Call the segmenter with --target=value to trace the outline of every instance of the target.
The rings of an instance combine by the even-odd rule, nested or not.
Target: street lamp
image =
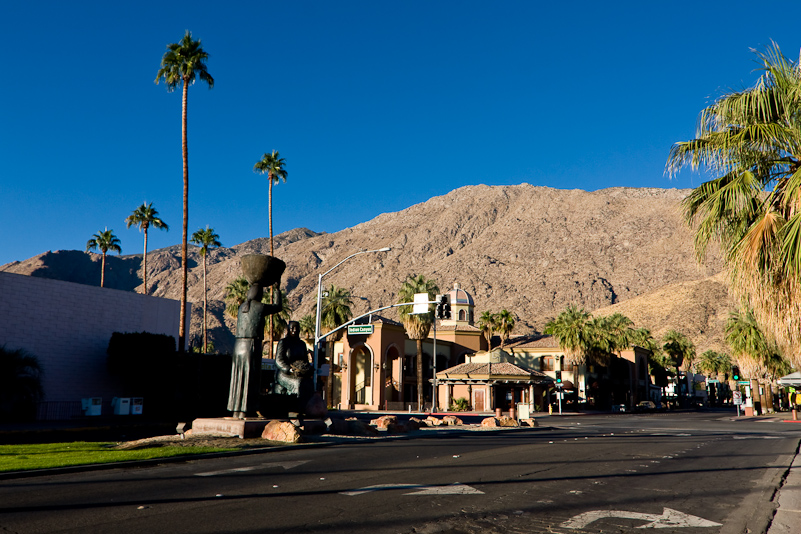
[[[391,247],[385,247],[374,250],[366,250],[357,252],[343,259],[333,267],[324,273],[318,275],[317,301],[315,329],[315,339],[313,356],[314,378],[314,389],[317,390],[318,364],[319,347],[320,343],[321,315],[322,285],[322,278],[331,272],[344,262],[358,255],[370,253],[391,251]],[[329,355],[329,365],[333,365],[333,355]]]

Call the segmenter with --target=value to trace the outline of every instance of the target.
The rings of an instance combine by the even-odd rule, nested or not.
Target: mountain
[[[396,302],[398,288],[408,274],[421,274],[436,280],[443,293],[457,283],[474,296],[477,314],[507,308],[519,318],[514,334],[539,332],[547,321],[573,302],[591,311],[642,297],[674,283],[700,282],[722,271],[718,253],[713,250],[703,264],[696,263],[692,234],[682,220],[679,203],[690,190],[617,188],[596,191],[562,190],[523,184],[514,186],[466,186],[395,213],[386,213],[359,225],[329,234],[320,234],[307,229],[298,229],[275,236],[275,254],[288,264],[283,283],[296,319],[313,312],[316,299],[317,277],[354,252],[391,246],[391,252],[358,255],[324,277],[323,284],[346,287],[354,297],[354,315]],[[224,316],[224,287],[240,274],[239,256],[248,253],[269,253],[269,239],[261,238],[232,247],[210,251],[208,261],[210,336],[219,350],[231,348],[233,320]],[[75,251],[57,251],[2,266],[0,270],[99,285],[99,257]],[[148,280],[152,294],[177,299],[180,294],[180,246],[148,252]],[[136,273],[141,267],[141,255],[107,258],[107,286],[141,291]],[[189,259],[189,299],[193,304],[191,338],[199,339],[202,310],[202,260],[193,246]],[[640,324],[636,324],[659,332],[663,324]],[[643,314],[643,320],[662,320],[654,314]],[[671,326],[683,332],[684,325]]]

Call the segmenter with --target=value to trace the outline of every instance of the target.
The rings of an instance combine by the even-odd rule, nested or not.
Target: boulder
[[[444,416],[442,420],[442,424],[445,424],[449,426],[456,426],[463,425],[463,421],[459,418],[455,416],[451,415],[446,415],[448,416]]]
[[[429,416],[425,419],[425,423],[429,426],[439,426],[443,423],[442,422],[441,420],[433,416]]]
[[[302,437],[298,428],[290,422],[286,421],[272,420],[265,427],[261,437],[268,440],[289,443],[297,443],[302,441]]]
[[[334,435],[348,435],[349,429],[348,423],[344,419],[338,418],[332,418],[326,421],[327,429],[327,433]]]
[[[379,429],[387,429],[391,425],[397,425],[398,423],[397,416],[393,415],[385,415],[373,420],[369,424],[376,427]]]
[[[499,426],[504,427],[517,427],[519,426],[516,420],[510,417],[506,416],[502,416],[498,418],[499,424]]]
[[[350,418],[346,420],[348,428],[347,435],[356,436],[373,437],[379,434],[378,430],[374,427],[355,418]]]
[[[407,433],[411,430],[405,423],[399,422],[394,422],[389,424],[386,428],[388,433],[394,434]]]
[[[537,420],[532,418],[528,418],[530,419],[522,419],[520,422],[522,427],[523,426],[533,427],[537,427],[539,426]]]
[[[425,422],[416,417],[410,417],[406,424],[407,428],[410,430],[418,430],[423,427],[427,426]]]
[[[326,433],[327,429],[327,426],[325,422],[320,420],[304,420],[302,428],[303,434],[308,435],[320,435]]]
[[[492,428],[501,426],[500,425],[499,420],[494,417],[490,417],[483,419],[481,422],[481,426],[484,427],[488,427]]]
[[[307,403],[305,407],[305,414],[307,417],[325,419],[328,415],[326,404],[319,393],[315,393]]]

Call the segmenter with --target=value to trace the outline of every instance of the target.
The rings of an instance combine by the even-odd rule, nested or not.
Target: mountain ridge
[[[477,315],[486,310],[508,309],[519,318],[515,334],[540,332],[546,322],[571,303],[593,311],[623,303],[669,285],[704,280],[721,272],[722,262],[714,249],[700,265],[695,258],[692,233],[682,220],[680,202],[690,190],[616,187],[589,192],[520,184],[508,186],[471,185],[459,188],[396,212],[383,213],[363,223],[332,233],[318,233],[302,227],[275,236],[275,254],[288,264],[283,283],[295,319],[312,312],[316,299],[317,277],[354,252],[391,246],[391,252],[359,255],[326,276],[322,283],[346,287],[354,296],[354,315],[396,302],[399,287],[408,274],[419,274],[435,279],[443,293],[458,283],[475,298]],[[246,253],[269,253],[269,239],[259,238],[231,247],[212,250],[208,256],[210,336],[218,349],[228,350],[232,343],[233,320],[224,315],[224,287],[239,275],[239,256]],[[81,276],[81,283],[99,285],[99,257],[76,251],[56,251],[2,266],[0,270],[61,279]],[[180,247],[175,246],[148,252],[148,284],[153,295],[178,299],[180,294]],[[135,286],[142,254],[107,258],[107,286],[141,291],[141,283]],[[202,259],[194,246],[189,249],[189,300],[193,303],[191,339],[199,339],[202,310]],[[63,254],[63,265],[46,256]],[[637,324],[658,331],[655,325]]]

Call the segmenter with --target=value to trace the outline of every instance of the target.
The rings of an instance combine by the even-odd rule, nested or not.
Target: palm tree
[[[243,277],[238,277],[225,287],[225,300],[229,301],[225,311],[232,317],[235,319],[238,317],[238,309],[246,299],[249,288],[249,282]]]
[[[511,312],[503,308],[496,316],[497,324],[497,329],[501,336],[501,348],[504,348],[505,344],[514,328],[515,324],[515,319]]]
[[[104,287],[104,281],[105,263],[106,255],[109,250],[121,254],[120,240],[113,234],[113,230],[106,229],[93,235],[91,239],[87,241],[86,247],[86,251],[95,250],[100,250],[102,254],[101,267],[101,287]]]
[[[353,305],[350,292],[346,289],[332,285],[328,289],[326,294],[323,298],[321,304],[321,326],[328,332],[349,321],[353,316],[351,309]],[[334,355],[334,345],[337,340],[341,339],[342,335],[342,331],[339,332],[327,338],[328,344],[327,353],[329,364],[328,378],[326,388],[327,392],[326,396],[329,407],[333,407],[333,369],[335,364]]]
[[[268,209],[270,248],[270,255],[274,255],[273,242],[272,196],[272,188],[274,183],[278,183],[281,178],[286,183],[287,172],[284,167],[286,163],[284,159],[280,157],[278,151],[274,150],[270,154],[264,153],[261,160],[254,165],[254,172],[268,175]]]
[[[786,58],[775,43],[772,47],[757,55],[763,74],[754,86],[746,90],[724,94],[700,113],[696,139],[675,144],[671,149],[666,168],[671,175],[688,166],[694,170],[702,169],[717,176],[695,189],[683,202],[686,221],[695,227],[695,245],[699,257],[703,257],[709,243],[715,241],[722,246],[725,264],[735,292],[753,307],[755,317],[781,345],[785,353],[792,354],[797,365],[801,363],[801,330],[798,326],[801,321],[801,213],[798,202],[801,189],[801,63]]]
[[[416,354],[417,396],[418,410],[423,411],[423,340],[427,338],[434,320],[433,313],[435,305],[429,305],[429,313],[423,314],[413,314],[412,306],[400,306],[399,311],[400,317],[409,338],[416,341],[417,356]],[[434,279],[428,279],[421,275],[409,274],[401,286],[398,297],[398,303],[413,303],[415,294],[427,293],[429,301],[433,301],[435,296],[440,291]]]
[[[731,360],[728,354],[719,352],[712,350],[708,350],[700,355],[697,365],[698,370],[703,373],[709,378],[714,377],[720,385],[725,382],[725,375],[731,371]],[[718,386],[708,381],[708,391],[710,403],[714,398],[719,405],[726,398],[720,394],[724,391]]]
[[[588,344],[587,331],[587,322],[590,318],[590,314],[583,309],[570,304],[557,318],[550,321],[546,324],[544,332],[554,337],[563,351],[569,363],[576,365],[586,363]]]
[[[483,335],[487,342],[488,351],[492,351],[492,338],[496,329],[498,328],[497,319],[497,315],[485,310],[479,318],[479,327]]]
[[[125,220],[128,229],[133,225],[138,225],[140,230],[144,235],[144,246],[143,265],[142,269],[143,275],[143,293],[148,295],[147,280],[147,261],[148,239],[148,230],[150,226],[160,229],[169,230],[168,226],[158,215],[158,211],[152,207],[152,203],[144,204],[135,209]]]
[[[308,314],[303,317],[299,320],[300,330],[300,334],[303,339],[310,340],[314,340],[315,326],[315,316],[312,314]]]
[[[677,396],[680,407],[684,404],[680,385],[681,379],[680,368],[684,368],[687,372],[692,369],[696,353],[694,344],[684,334],[672,329],[667,331],[663,337],[663,349],[667,355],[671,358],[673,364],[676,369],[677,383]]]
[[[43,371],[37,358],[23,349],[10,349],[3,345],[0,349],[0,420],[33,418],[37,402],[44,398],[44,392],[41,382]]]
[[[166,84],[168,92],[173,92],[178,85],[182,85],[182,148],[183,170],[183,222],[182,245],[182,285],[180,311],[178,348],[180,352],[184,352],[186,334],[185,330],[188,272],[187,260],[188,222],[188,181],[189,177],[188,162],[187,125],[188,87],[198,79],[206,83],[211,90],[214,84],[214,79],[208,72],[205,62],[209,56],[202,48],[200,40],[193,40],[188,29],[179,43],[172,43],[167,45],[167,50],[161,59],[161,67],[157,73],[156,84],[163,78]]]
[[[203,306],[203,349],[206,353],[208,344],[207,333],[207,252],[211,249],[223,246],[219,240],[219,235],[212,229],[207,226],[206,229],[199,229],[192,234],[191,242],[201,247],[200,252],[203,259],[203,278],[204,286],[203,293],[204,297]]]
[[[774,351],[771,343],[760,327],[752,309],[748,308],[744,310],[738,310],[731,312],[725,326],[725,339],[733,352],[738,365],[748,378],[752,380],[752,390],[758,392],[758,380],[766,371],[767,363]],[[763,405],[767,411],[767,403],[763,401]]]

